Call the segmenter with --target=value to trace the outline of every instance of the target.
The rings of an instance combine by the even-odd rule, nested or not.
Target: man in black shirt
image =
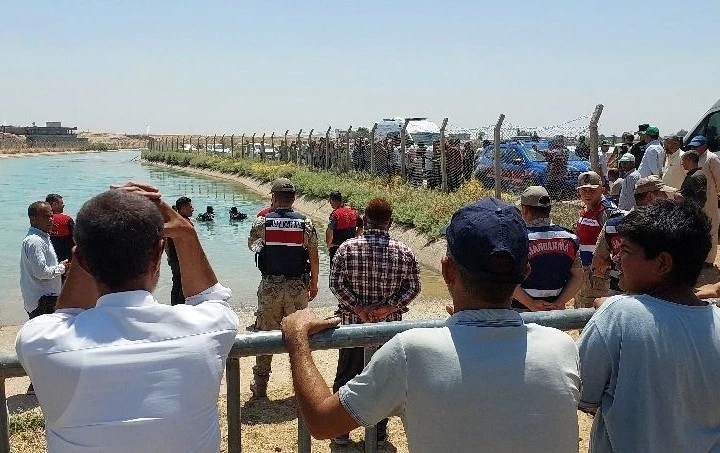
[[[171,305],[184,304],[185,300],[182,288],[180,265],[172,238],[167,238],[165,247],[166,251],[168,264],[171,268],[172,276]],[[194,209],[190,198],[184,196],[177,199],[176,203],[173,207],[176,211],[192,225],[191,217],[193,213]]]
[[[650,140],[648,136],[644,132],[649,128],[649,124],[640,124],[636,133],[638,135],[639,141],[633,145],[629,152],[635,156],[635,162],[641,162],[645,152],[646,147]]]

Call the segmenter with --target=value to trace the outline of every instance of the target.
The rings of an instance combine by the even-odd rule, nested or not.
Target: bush
[[[142,151],[142,157],[147,161],[215,170],[225,173],[254,178],[266,182],[282,177],[290,178],[302,194],[309,197],[326,198],[331,191],[338,190],[346,197],[349,205],[356,209],[363,209],[372,198],[383,197],[389,200],[394,207],[394,223],[417,229],[432,239],[439,237],[441,228],[446,225],[455,211],[462,206],[483,197],[492,196],[493,192],[474,180],[466,183],[456,192],[446,193],[421,187],[416,187],[403,183],[399,177],[389,178],[373,177],[367,174],[352,172],[342,174],[330,171],[315,171],[289,163],[274,161],[257,161],[210,155],[172,152]],[[552,216],[554,221],[564,227],[574,229],[579,208],[571,203],[558,203],[553,207]],[[518,199],[518,195],[504,194],[503,199],[514,204]]]

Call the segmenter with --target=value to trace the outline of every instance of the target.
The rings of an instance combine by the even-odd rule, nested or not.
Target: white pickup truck
[[[720,156],[720,98],[703,116],[684,138],[684,145],[686,145],[697,135],[703,135],[707,140],[710,151],[714,152]]]

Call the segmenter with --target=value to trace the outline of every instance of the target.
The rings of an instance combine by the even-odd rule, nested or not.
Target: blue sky
[[[149,123],[152,133],[264,133],[368,125],[387,116],[426,116],[438,122],[447,116],[451,127],[471,128],[490,125],[504,112],[509,124],[525,127],[549,126],[589,114],[598,102],[605,105],[600,132],[609,134],[632,130],[642,121],[658,125],[664,135],[691,126],[720,95],[719,23],[720,2],[714,1],[481,1],[282,1],[192,2],[161,0],[149,1],[69,1],[0,2],[2,57],[0,65],[0,121],[11,124],[59,120],[84,130],[141,133]]]

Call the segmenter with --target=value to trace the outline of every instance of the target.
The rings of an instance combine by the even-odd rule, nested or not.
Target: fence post
[[[239,358],[228,358],[226,361],[226,373],[227,395],[226,402],[228,430],[228,453],[240,453],[242,449],[241,440],[241,411],[240,388],[240,362]]]
[[[448,118],[444,118],[442,125],[440,129],[440,155],[441,177],[441,192],[448,192],[448,186],[447,163],[446,148],[445,131],[448,120]]]
[[[250,152],[250,158],[254,160],[255,158],[255,139],[256,133],[253,133],[252,138],[252,146]]]
[[[261,160],[264,161],[265,159],[265,133],[263,133],[261,141],[260,149],[261,155]]]
[[[351,158],[350,141],[350,137],[352,129],[352,125],[351,127],[350,125],[347,131],[346,142],[346,171],[350,171],[352,159]]]
[[[501,186],[502,182],[501,177],[501,159],[500,153],[501,127],[503,122],[505,118],[505,114],[501,114],[495,126],[494,131],[494,163],[495,185],[495,198],[501,199]]]
[[[182,146],[181,148],[183,152],[185,149],[185,137],[183,134],[182,139]]]
[[[231,157],[234,158],[234,134],[232,134],[230,138],[230,149]]]
[[[403,181],[407,183],[406,155],[407,139],[407,127],[409,123],[409,119],[405,119],[403,124],[401,127],[401,163],[401,176]]]
[[[245,134],[243,133],[241,137],[241,158],[245,159],[245,144],[244,140],[245,138]]]
[[[277,154],[277,150],[275,149],[274,140],[274,132],[272,132],[271,135],[271,142],[270,144],[273,151],[273,157],[274,159]]]
[[[325,170],[328,170],[330,167],[330,144],[329,137],[331,129],[331,126],[329,126],[326,132],[325,139],[326,137],[325,148]]]
[[[301,143],[300,138],[301,140],[302,129],[300,129],[297,136],[296,149],[296,165],[300,165],[300,157]]]
[[[289,152],[289,147],[287,141],[287,136],[289,132],[287,129],[284,135],[284,146],[283,153],[281,153],[281,160],[285,161],[285,162],[289,161],[290,157]]]
[[[208,136],[205,136],[205,147],[204,152],[207,153],[208,147]]]
[[[307,155],[306,157],[306,161],[305,165],[308,167],[312,168],[313,166],[313,154],[314,149],[312,140],[312,136],[315,129],[311,129],[309,134],[308,145],[308,151],[309,159]]]
[[[598,149],[598,124],[603,108],[603,104],[598,104],[595,108],[594,112],[590,120],[589,129],[590,164],[592,170],[604,177],[599,166]]]
[[[375,173],[375,160],[374,143],[375,135],[378,123],[374,123],[374,124],[371,130],[370,141],[370,171],[373,176]]]

